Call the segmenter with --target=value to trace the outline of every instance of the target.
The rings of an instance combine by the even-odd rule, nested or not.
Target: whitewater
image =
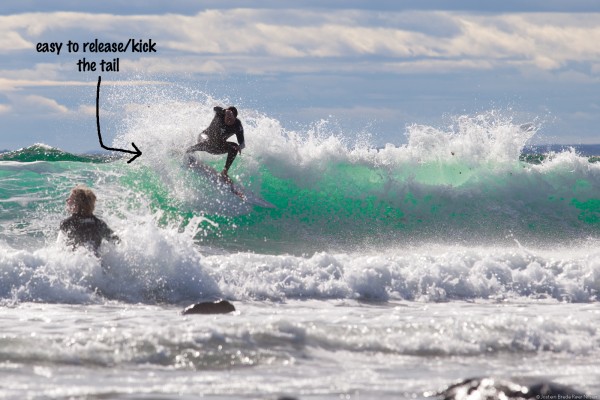
[[[346,135],[326,120],[296,131],[285,129],[277,119],[255,110],[238,107],[248,144],[229,172],[234,180],[276,206],[273,210],[252,206],[184,167],[184,151],[213,117],[212,106],[229,104],[195,92],[195,100],[173,98],[161,92],[120,92],[118,88],[109,94],[106,108],[127,105],[127,117],[120,122],[112,146],[126,148],[133,141],[144,154],[131,164],[112,155],[73,154],[42,144],[0,154],[0,375],[0,398],[261,398],[335,399],[424,398],[460,380],[478,376],[544,378],[594,396],[600,394],[600,307],[600,167],[598,147],[547,149],[528,147],[538,128],[496,110],[456,118],[444,129],[415,124],[407,127],[403,145],[373,146],[371,137]],[[66,216],[65,201],[71,189],[81,183],[93,188],[98,198],[96,213],[122,238],[120,243],[103,243],[100,259],[85,249],[70,251],[60,240],[58,226]],[[226,315],[181,315],[185,305],[219,299],[231,300],[237,311]],[[225,158],[197,152],[196,157],[219,170]]]

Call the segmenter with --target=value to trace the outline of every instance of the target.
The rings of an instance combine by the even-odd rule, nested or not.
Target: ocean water
[[[272,209],[253,207],[183,167],[184,149],[193,143],[200,127],[211,122],[213,99],[195,102],[153,99],[151,108],[140,101],[121,125],[112,145],[123,148],[133,141],[144,154],[133,163],[107,155],[75,155],[39,143],[0,156],[0,398],[185,399],[271,399],[288,395],[300,399],[420,399],[465,378],[479,376],[544,378],[594,396],[600,395],[600,167],[598,147],[528,147],[536,133],[495,111],[457,118],[447,129],[418,125],[407,126],[405,145],[372,146],[368,137],[350,139],[325,120],[299,131],[286,131],[278,120],[250,109],[240,109],[248,145],[229,172],[235,181],[277,206]],[[70,189],[79,183],[92,187],[98,196],[96,213],[122,238],[119,244],[104,243],[99,259],[83,248],[73,252],[63,246],[58,230]],[[182,309],[191,303],[227,298],[237,309],[228,315],[181,315]],[[196,157],[220,170],[224,158],[198,153]]]

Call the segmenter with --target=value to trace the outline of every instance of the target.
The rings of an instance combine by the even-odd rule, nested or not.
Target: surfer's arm
[[[239,128],[236,133],[236,137],[238,144],[238,150],[241,154],[241,150],[245,148],[244,131],[241,121],[239,124]]]

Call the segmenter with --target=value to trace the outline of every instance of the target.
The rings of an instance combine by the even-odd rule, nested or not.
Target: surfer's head
[[[238,113],[237,108],[234,106],[230,106],[226,109],[229,110],[233,113],[234,117],[236,117],[237,119]]]
[[[226,125],[232,125],[235,123],[238,113],[236,107],[232,106],[229,106],[225,111],[225,121]]]
[[[72,189],[69,197],[67,200],[67,208],[71,213],[76,214],[87,216],[92,216],[95,208],[96,197],[93,191],[85,186],[79,185]]]

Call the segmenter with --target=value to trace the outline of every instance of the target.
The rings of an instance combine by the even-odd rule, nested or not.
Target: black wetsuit
[[[91,248],[97,256],[102,239],[111,240],[120,240],[105,222],[95,216],[86,216],[74,214],[61,222],[60,227],[61,231],[65,232],[68,244],[75,248],[82,245]]]
[[[186,152],[201,151],[205,151],[211,154],[228,154],[225,166],[225,170],[229,169],[237,155],[239,149],[244,149],[244,130],[240,121],[236,118],[235,122],[232,126],[225,125],[225,110],[221,107],[214,107],[215,115],[210,125],[199,135],[197,144],[189,148]],[[228,142],[227,139],[235,134],[239,145],[232,142]]]

